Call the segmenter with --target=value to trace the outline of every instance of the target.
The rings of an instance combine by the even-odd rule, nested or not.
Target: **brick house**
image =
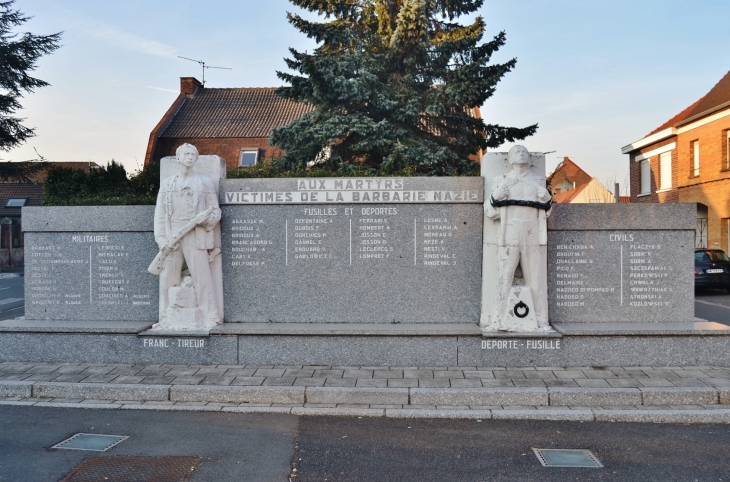
[[[553,197],[553,202],[558,203],[615,203],[615,196],[597,179],[591,176],[587,173],[568,157],[564,157],[564,159],[546,179],[547,187]]]
[[[313,110],[312,106],[281,98],[275,94],[276,88],[205,88],[196,78],[184,77],[180,79],[180,94],[151,133],[145,158],[145,166],[166,156],[173,156],[177,147],[186,142],[195,145],[201,154],[218,155],[226,160],[228,169],[253,165],[261,159],[270,159],[280,154],[280,150],[267,144],[272,129],[286,125]]]
[[[729,222],[730,216],[730,74],[729,71],[707,94],[643,138],[622,148],[622,153],[630,155],[631,202],[669,202],[698,203],[698,214],[696,237],[696,247],[720,248],[730,252]]]

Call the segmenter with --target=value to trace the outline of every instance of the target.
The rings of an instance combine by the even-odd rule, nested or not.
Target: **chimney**
[[[196,93],[198,89],[202,89],[203,85],[197,79],[193,77],[180,77],[180,91],[182,95],[192,96]]]

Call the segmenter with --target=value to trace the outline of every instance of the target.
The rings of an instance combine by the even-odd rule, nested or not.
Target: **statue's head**
[[[177,148],[176,153],[176,157],[178,162],[188,167],[192,167],[197,160],[199,155],[197,149],[193,144],[185,143]]]
[[[508,154],[508,162],[511,164],[529,164],[530,160],[530,154],[527,148],[523,146],[519,145],[514,145],[510,150]]]

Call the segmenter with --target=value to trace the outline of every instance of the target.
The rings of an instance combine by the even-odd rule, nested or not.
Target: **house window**
[[[672,168],[671,151],[669,152],[665,152],[660,155],[660,190],[672,189]]]
[[[6,203],[5,207],[22,207],[26,205],[27,198],[9,198]]]
[[[259,154],[259,148],[243,148],[241,150],[239,162],[239,167],[250,167],[256,165],[258,160]]]
[[[726,136],[725,143],[725,169],[726,169],[730,170],[730,130],[726,131],[725,132]]]
[[[651,169],[650,164],[648,160],[644,160],[640,162],[641,176],[641,188],[640,195],[649,194],[651,189]]]
[[[700,148],[699,141],[696,140],[691,142],[691,158],[692,164],[691,177],[698,177],[700,172]]]

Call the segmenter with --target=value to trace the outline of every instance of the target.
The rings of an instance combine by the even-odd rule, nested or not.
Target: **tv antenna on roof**
[[[198,63],[202,66],[203,75],[202,76],[202,83],[205,84],[205,70],[208,69],[213,69],[232,70],[232,68],[220,67],[206,65],[204,61],[192,59],[180,56],[176,56],[179,58],[191,61]]]

